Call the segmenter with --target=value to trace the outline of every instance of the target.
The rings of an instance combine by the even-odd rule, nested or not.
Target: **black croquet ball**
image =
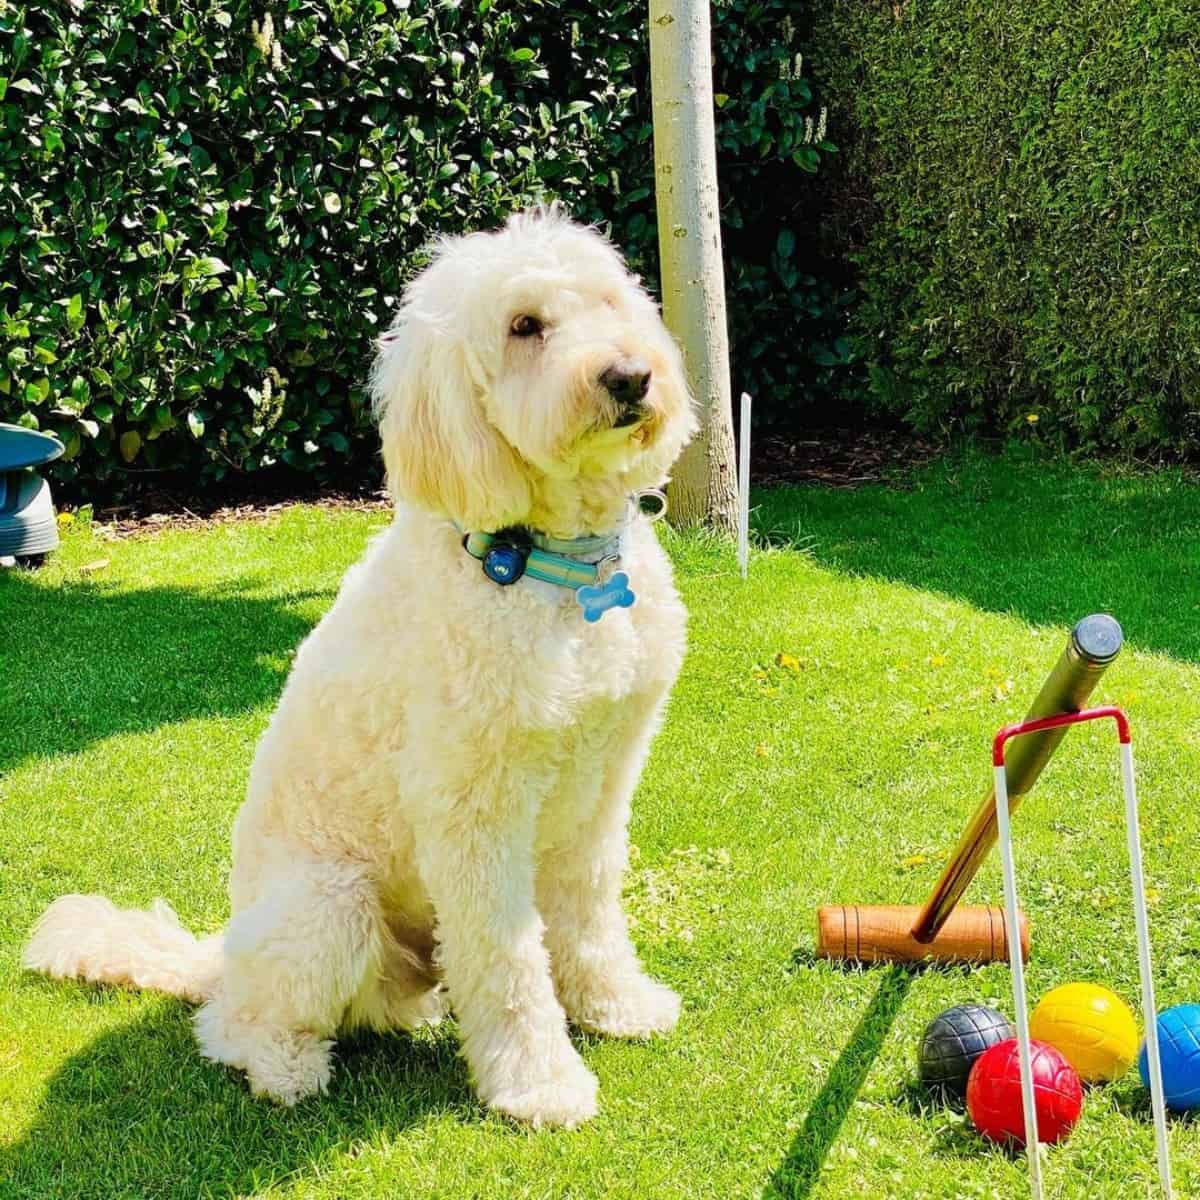
[[[918,1053],[918,1068],[921,1081],[927,1088],[939,1090],[946,1096],[960,1099],[965,1095],[968,1077],[975,1061],[990,1047],[1015,1036],[1014,1028],[1003,1014],[993,1008],[976,1004],[962,1004],[946,1010],[931,1021],[924,1031]]]

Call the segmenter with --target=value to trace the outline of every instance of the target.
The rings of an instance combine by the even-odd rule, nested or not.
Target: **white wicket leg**
[[[1121,772],[1124,790],[1126,828],[1135,914],[1148,1068],[1159,1175],[1164,1196],[1170,1200],[1173,1195],[1157,1025],[1157,1018],[1151,958],[1133,757],[1131,743],[1121,743]]]
[[[1018,1044],[1026,1146],[1029,1167],[1031,1190],[1034,1200],[1042,1200],[1043,1192],[1033,1079],[1026,990],[1021,946],[1018,905],[1009,814],[1006,767],[994,766],[994,785],[997,819],[998,839],[1002,864],[1006,923]]]

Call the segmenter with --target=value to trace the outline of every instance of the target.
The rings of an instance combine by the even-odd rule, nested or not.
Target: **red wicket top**
[[[1099,719],[1112,718],[1116,721],[1119,740],[1122,744],[1131,744],[1131,737],[1128,719],[1123,710],[1115,706],[1103,706],[1095,708],[1017,723],[1005,727],[998,731],[993,741],[993,766],[1003,766],[1005,761],[1005,748],[1008,741],[1018,736],[1086,722]]]

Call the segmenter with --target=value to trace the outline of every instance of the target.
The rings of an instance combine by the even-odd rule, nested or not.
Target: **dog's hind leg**
[[[216,995],[195,1014],[196,1033],[205,1056],[245,1071],[252,1090],[290,1105],[328,1086],[333,1038],[352,999],[377,967],[381,949],[381,921],[375,889],[356,865],[292,861],[286,875],[262,890],[259,900],[235,915],[225,934],[223,979]]]

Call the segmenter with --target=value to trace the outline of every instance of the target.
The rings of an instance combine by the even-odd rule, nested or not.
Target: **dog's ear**
[[[453,518],[463,529],[491,531],[521,522],[530,507],[530,490],[521,458],[485,417],[481,374],[470,353],[445,327],[408,308],[400,312],[395,325],[380,338],[372,380],[373,399],[379,424],[389,489],[394,497]]]

